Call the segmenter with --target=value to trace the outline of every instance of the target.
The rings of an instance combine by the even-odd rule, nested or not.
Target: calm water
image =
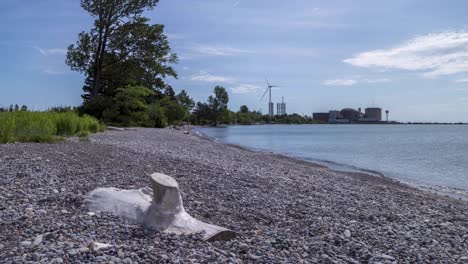
[[[347,170],[358,169],[373,170],[407,183],[444,192],[454,192],[462,196],[468,195],[468,126],[434,125],[260,125],[258,126],[233,126],[222,128],[204,128],[199,130],[206,135],[222,142],[240,145],[257,150],[269,151],[308,160],[322,162],[332,167]]]

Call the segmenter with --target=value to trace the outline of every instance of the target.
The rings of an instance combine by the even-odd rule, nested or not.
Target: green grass
[[[101,125],[98,120],[87,115],[81,116],[72,111],[64,112],[33,112],[20,111],[16,112],[4,112],[0,113],[0,143],[27,142],[55,142],[60,137],[76,136],[84,137],[90,133],[95,133],[105,130],[105,126]]]

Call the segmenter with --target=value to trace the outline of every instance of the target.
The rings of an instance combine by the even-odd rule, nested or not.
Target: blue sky
[[[398,0],[386,1],[364,0],[329,0],[325,1],[297,0],[291,1],[269,0],[161,0],[157,9],[146,13],[153,23],[164,23],[174,51],[180,56],[180,62],[175,66],[180,79],[167,79],[177,91],[185,88],[197,101],[205,101],[216,84],[227,88],[230,94],[230,108],[237,109],[244,103],[252,109],[267,111],[267,100],[259,100],[265,88],[265,76],[272,83],[282,87],[273,90],[273,100],[278,103],[284,95],[288,112],[310,115],[314,112],[347,107],[362,108],[374,105],[390,110],[390,118],[399,121],[433,121],[468,122],[468,18],[466,14],[468,2],[461,0]],[[78,32],[89,29],[93,21],[80,7],[78,0],[0,0],[0,105],[23,104],[36,109],[59,105],[80,105],[81,99],[83,76],[70,70],[64,63],[67,45],[75,42]]]

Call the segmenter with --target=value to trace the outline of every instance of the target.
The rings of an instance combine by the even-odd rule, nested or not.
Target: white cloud
[[[242,49],[233,48],[229,46],[215,46],[203,45],[199,45],[191,48],[193,52],[205,55],[218,56],[232,56],[247,53],[251,53],[251,51]]]
[[[229,83],[233,83],[234,81],[234,79],[230,77],[220,76],[213,75],[208,73],[208,72],[201,71],[200,73],[196,75],[192,75],[190,78],[190,80],[195,81],[200,81],[213,83],[216,82]]]
[[[443,75],[449,75],[464,72],[468,72],[468,32],[446,32],[444,33],[435,33],[416,37],[407,42],[390,49],[382,49],[369,51],[358,54],[351,58],[345,59],[344,62],[359,67],[385,69],[400,69],[412,71],[421,71],[423,77],[435,77]]]
[[[455,82],[459,83],[463,83],[468,82],[468,78],[463,78],[461,79],[455,80]]]
[[[335,79],[333,80],[326,80],[322,83],[325,85],[330,86],[351,86],[357,84],[357,81],[352,79]]]
[[[45,56],[54,55],[63,55],[67,53],[67,50],[65,49],[55,48],[47,49],[43,49],[37,46],[33,47],[43,55]]]
[[[359,82],[370,83],[384,83],[389,82],[392,80],[385,78],[381,78],[377,79],[364,79]]]
[[[386,78],[370,79],[352,78],[354,79],[337,79],[327,80],[323,81],[323,84],[329,86],[350,86],[355,85],[361,83],[373,84],[374,83],[381,83],[390,82],[391,80]]]
[[[233,92],[231,93],[240,94],[254,93],[260,90],[262,88],[259,86],[248,84],[242,84],[240,85],[229,89]]]
[[[468,97],[462,97],[458,99],[460,100],[458,101],[468,102]]]

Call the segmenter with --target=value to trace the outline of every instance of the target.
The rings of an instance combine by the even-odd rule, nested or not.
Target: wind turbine
[[[268,91],[269,93],[269,103],[268,107],[269,111],[269,115],[272,116],[274,115],[274,105],[271,99],[271,88],[275,87],[279,87],[280,86],[270,85],[270,84],[266,78],[267,88],[264,93],[261,99],[262,101]]]

